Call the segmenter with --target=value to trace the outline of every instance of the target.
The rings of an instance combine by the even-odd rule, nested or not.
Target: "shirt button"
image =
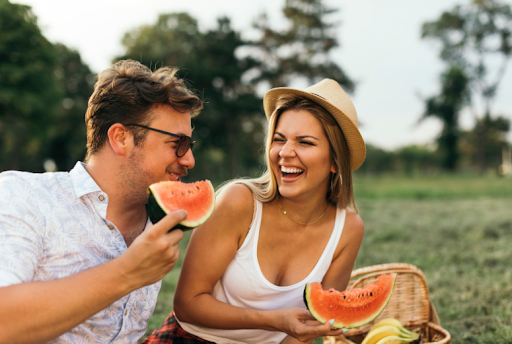
[[[105,197],[103,195],[99,195],[98,197],[100,201],[104,201]]]
[[[114,230],[114,226],[112,225],[108,225],[108,227],[110,230]]]
[[[127,315],[127,311],[126,309],[124,315],[126,316]]]

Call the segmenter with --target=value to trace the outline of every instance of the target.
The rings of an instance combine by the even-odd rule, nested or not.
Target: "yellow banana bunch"
[[[380,321],[373,326],[361,344],[397,344],[408,343],[418,339],[419,335],[408,330],[397,320],[392,318],[388,318]]]

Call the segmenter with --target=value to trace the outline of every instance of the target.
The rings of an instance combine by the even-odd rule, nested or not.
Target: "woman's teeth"
[[[282,166],[281,165],[281,170],[283,174],[284,178],[285,177],[289,174],[295,174],[299,175],[303,173],[304,171],[304,170],[296,168],[289,168]]]

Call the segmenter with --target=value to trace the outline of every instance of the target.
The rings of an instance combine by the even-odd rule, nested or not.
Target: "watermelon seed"
[[[199,191],[200,188],[197,186],[196,187]]]
[[[343,298],[346,299],[346,295],[344,295]]]
[[[370,296],[373,296],[373,294],[374,293],[370,292]]]

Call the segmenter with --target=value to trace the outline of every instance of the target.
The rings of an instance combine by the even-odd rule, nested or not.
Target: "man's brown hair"
[[[180,112],[190,112],[192,116],[197,115],[203,106],[201,99],[187,88],[184,81],[176,76],[177,68],[163,67],[153,71],[140,63],[132,60],[121,60],[99,74],[94,87],[94,91],[89,100],[85,120],[87,131],[87,148],[86,161],[100,150],[107,140],[107,132],[114,123],[148,125],[151,120],[150,116],[152,108],[161,104],[168,105]],[[148,131],[130,125],[129,130],[133,133],[135,145],[141,145]]]

